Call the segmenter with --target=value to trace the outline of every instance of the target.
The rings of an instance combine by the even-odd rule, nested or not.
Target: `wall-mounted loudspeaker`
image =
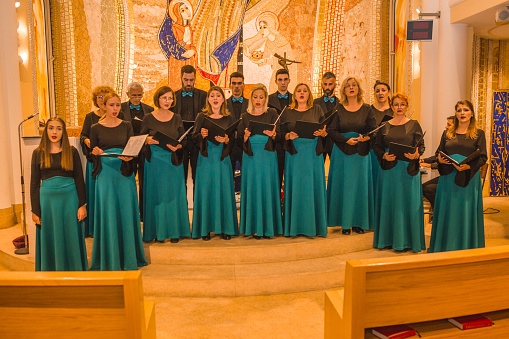
[[[501,10],[497,10],[495,19],[497,23],[500,23],[509,22],[509,9],[503,9]]]

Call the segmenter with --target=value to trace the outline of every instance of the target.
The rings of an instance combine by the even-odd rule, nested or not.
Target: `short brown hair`
[[[114,90],[109,86],[97,86],[99,87],[95,87],[92,93],[92,100],[95,107],[99,108],[98,104],[97,103],[97,97],[102,93],[107,93],[114,92]]]
[[[230,76],[230,83],[231,85],[232,78],[242,78],[243,82],[244,82],[244,75],[240,72],[233,72]]]
[[[409,105],[409,97],[404,93],[400,92],[393,95],[390,101],[390,106],[393,107],[395,99],[399,99],[405,102],[408,107]]]
[[[191,65],[183,65],[181,69],[181,78],[184,74],[185,73],[193,73],[196,77],[196,69]]]
[[[171,92],[173,97],[173,101],[171,106],[169,107],[171,108],[175,107],[176,104],[175,95],[174,91],[169,87],[167,86],[162,86],[158,88],[154,94],[153,98],[154,104],[157,108],[161,108],[159,102],[160,97],[165,94],[169,92]]]
[[[307,109],[311,108],[313,105],[313,96],[309,86],[305,83],[300,83],[298,84],[297,84],[294,90],[293,96],[292,97],[292,101],[289,106],[290,109],[294,109],[298,107],[297,104],[296,97],[296,93],[298,89],[300,86],[304,86],[307,88],[309,95],[307,102]]]

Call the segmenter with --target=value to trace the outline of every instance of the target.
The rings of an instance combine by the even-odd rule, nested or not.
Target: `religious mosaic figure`
[[[275,13],[266,11],[260,14],[256,20],[256,26],[258,33],[254,36],[244,40],[243,45],[245,49],[245,55],[253,62],[259,66],[270,65],[272,69],[272,73],[269,79],[274,79],[277,70],[284,67],[280,62],[282,58],[291,60],[295,60],[292,48],[289,42],[284,36],[279,33],[279,19]],[[290,79],[297,79],[297,64],[292,64],[287,66],[290,74]],[[271,87],[276,86],[271,81],[270,83]],[[269,92],[275,90],[275,88],[270,88]]]
[[[221,75],[237,49],[239,39],[242,29],[242,22],[249,0],[169,0],[167,10],[159,31],[159,44],[168,61],[168,75],[170,86],[176,88],[180,87],[180,68],[185,64],[193,64],[201,76],[217,84]]]

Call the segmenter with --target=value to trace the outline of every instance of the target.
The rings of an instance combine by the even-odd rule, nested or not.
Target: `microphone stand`
[[[33,118],[40,113],[35,113],[22,121],[18,126],[18,134],[20,162],[21,176],[22,200],[22,210],[23,216],[22,220],[23,220],[22,228],[24,239],[25,248],[20,248],[15,250],[15,254],[22,255],[29,254],[28,237],[27,233],[26,220],[25,194],[24,173],[23,161],[21,143],[21,128],[23,123]]]

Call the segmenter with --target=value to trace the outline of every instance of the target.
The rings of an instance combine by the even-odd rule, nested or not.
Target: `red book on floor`
[[[383,339],[401,339],[410,337],[416,335],[416,330],[406,325],[396,325],[394,326],[380,327],[372,329],[372,333],[376,336]]]
[[[488,327],[493,325],[492,321],[482,315],[471,315],[467,316],[452,318],[447,320],[454,325],[462,330],[472,329],[477,328],[484,327]]]

